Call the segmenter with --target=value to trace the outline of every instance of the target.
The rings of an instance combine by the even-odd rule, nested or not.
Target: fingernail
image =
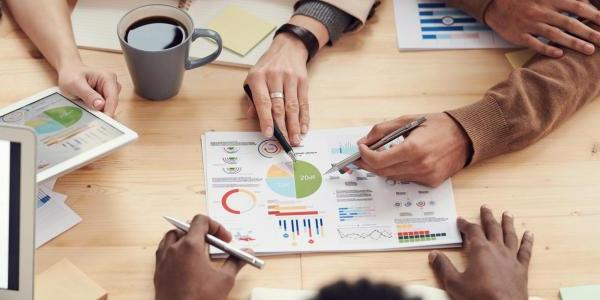
[[[300,144],[301,140],[299,135],[297,133],[295,136],[294,134],[293,141],[296,144]]]
[[[273,127],[270,127],[270,126],[266,128],[265,132],[265,136],[270,138],[271,137],[273,136]]]
[[[457,222],[465,222],[466,221],[463,217],[459,216],[457,218]]]
[[[558,57],[563,55],[563,51],[559,49],[556,49],[552,50],[552,56],[554,56]]]
[[[525,236],[530,239],[533,239],[534,237],[534,236],[533,232],[532,232],[528,230],[526,231],[525,232]]]
[[[513,218],[513,216],[510,212],[506,211],[503,213],[506,217],[511,218]]]
[[[481,206],[483,209],[491,210],[489,206],[486,204],[485,204]]]
[[[103,100],[99,99],[98,99],[94,101],[93,104],[94,108],[98,109],[102,107],[103,103]]]
[[[307,133],[308,131],[308,126],[306,125],[302,125],[302,128],[301,129],[303,134]]]
[[[430,264],[434,264],[433,263],[437,257],[438,256],[438,252],[436,251],[431,251],[428,256],[429,262]]]
[[[595,49],[594,45],[588,43],[584,45],[584,51],[588,54],[594,54],[592,53],[596,50]]]

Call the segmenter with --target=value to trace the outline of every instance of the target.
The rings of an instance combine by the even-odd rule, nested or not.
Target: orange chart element
[[[247,212],[253,209],[256,205],[257,200],[255,194],[247,190],[241,189],[233,189],[224,194],[221,200],[222,205],[224,209],[228,212],[232,214],[239,214]]]

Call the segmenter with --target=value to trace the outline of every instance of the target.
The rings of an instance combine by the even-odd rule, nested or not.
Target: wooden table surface
[[[205,189],[202,168],[200,135],[208,130],[229,131],[257,131],[256,121],[246,116],[246,104],[241,87],[247,70],[214,65],[187,72],[182,89],[175,99],[162,102],[151,102],[136,96],[122,55],[92,51],[81,51],[84,62],[90,66],[115,71],[123,87],[116,119],[138,132],[140,137],[136,143],[59,179],[56,190],[69,196],[67,203],[83,218],[83,222],[36,251],[38,272],[66,257],[108,291],[110,299],[152,299],[153,292],[154,251],[163,234],[170,228],[160,217],[166,213],[183,216],[205,211]],[[532,230],[536,235],[529,285],[531,294],[557,300],[559,287],[600,282],[600,233],[596,230],[600,223],[600,105],[597,100],[585,107],[557,130],[541,141],[525,150],[484,161],[457,174],[453,179],[458,214],[477,221],[480,204],[487,203],[498,213],[509,209],[515,216],[518,231]],[[312,128],[328,128],[368,125],[405,114],[436,112],[468,104],[479,99],[488,88],[506,78],[511,69],[501,50],[484,50],[399,53],[396,47],[394,23],[391,1],[385,1],[374,20],[361,32],[344,37],[335,47],[324,50],[310,67],[310,92]],[[402,252],[294,255],[266,258],[269,267],[261,272],[248,267],[241,272],[231,299],[246,299],[253,287],[299,288],[314,289],[335,279],[365,277],[397,283],[437,285],[427,262],[427,251]],[[8,17],[4,15],[0,22],[0,105],[4,106],[57,84],[56,74],[28,39]],[[462,266],[465,258],[459,250],[448,250],[451,259]]]

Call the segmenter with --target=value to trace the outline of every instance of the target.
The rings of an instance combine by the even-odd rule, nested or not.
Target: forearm
[[[597,83],[600,76],[600,51],[590,56],[564,49],[565,55],[557,60],[539,55],[522,68],[513,71],[507,80],[493,87],[487,92],[482,100],[471,105],[447,112],[457,120],[467,133],[473,144],[473,162],[523,148],[535,142],[553,130],[585,104],[596,99],[600,94],[600,87]]]
[[[81,61],[74,39],[71,27],[69,9],[66,0],[6,0],[9,9],[17,22],[23,30],[42,53],[50,64],[58,71],[67,64],[80,63]]]

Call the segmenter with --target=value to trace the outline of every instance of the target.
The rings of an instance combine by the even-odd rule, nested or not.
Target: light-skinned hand
[[[497,300],[528,300],[528,271],[533,245],[533,234],[527,230],[524,234],[520,243],[514,227],[514,218],[508,211],[503,213],[501,223],[497,222],[491,210],[485,206],[481,206],[481,225],[471,223],[461,218],[457,220],[458,227],[463,236],[467,265],[464,272],[459,272],[444,253],[433,251],[429,253],[429,260],[434,272],[440,283],[452,299],[461,300],[478,300],[482,299]]]
[[[379,151],[370,150],[368,146],[378,141],[389,133],[410,122],[415,120],[420,116],[405,116],[375,125],[367,136],[358,142],[359,149],[361,153],[361,159],[355,163],[358,167],[385,177],[399,181],[414,182],[429,186],[437,186],[464,167],[471,148],[470,140],[464,131],[451,117],[444,113],[426,115],[427,121],[410,133],[403,142],[385,150]]]
[[[117,81],[117,77],[115,73],[96,70],[79,63],[75,63],[63,67],[58,71],[59,81],[59,85],[62,91],[66,92],[74,96],[81,98],[84,103],[91,108],[101,111],[110,116],[114,116],[117,108],[121,86]]]
[[[206,252],[205,234],[210,234],[226,242],[230,242],[232,238],[231,234],[221,225],[217,222],[204,215],[196,215],[190,225],[190,229],[187,234],[179,230],[172,230],[166,233],[156,252],[156,269],[154,277],[156,300],[193,300],[200,299],[225,300],[233,287],[238,273],[244,267],[245,263],[233,257],[228,258],[221,267],[213,267]]]
[[[487,9],[484,18],[487,24],[506,40],[514,44],[528,47],[539,53],[552,57],[559,57],[563,56],[563,50],[555,46],[545,44],[535,37],[543,37],[555,43],[585,54],[590,55],[594,53],[596,45],[600,45],[600,33],[577,19],[561,14],[567,12],[600,25],[600,13],[596,7],[590,4],[588,0],[494,0]]]
[[[249,114],[258,116],[262,133],[267,137],[273,137],[273,119],[293,146],[298,146],[301,142],[301,134],[308,133],[309,123],[309,112],[307,66],[308,51],[300,40],[285,33],[276,36],[270,48],[250,70],[245,82],[250,86],[255,104],[249,103]],[[272,100],[269,95],[273,92],[284,92],[285,101],[278,99]]]

